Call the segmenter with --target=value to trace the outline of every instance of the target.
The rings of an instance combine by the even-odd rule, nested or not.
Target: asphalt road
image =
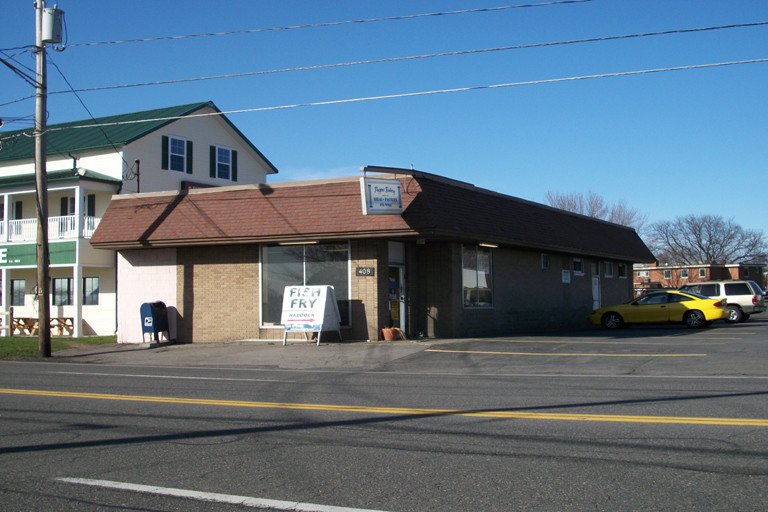
[[[0,509],[5,510],[138,510],[142,511],[295,510],[465,511],[556,510],[764,510],[768,499],[768,320],[756,316],[747,323],[699,330],[651,327],[611,332],[596,330],[557,336],[547,335],[386,345],[271,346],[253,345],[167,347],[143,351],[114,349],[108,354],[73,354],[50,361],[0,361]]]

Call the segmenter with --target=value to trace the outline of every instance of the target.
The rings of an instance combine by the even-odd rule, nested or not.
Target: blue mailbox
[[[158,300],[157,302],[143,303],[140,308],[140,314],[142,321],[142,341],[144,341],[145,334],[149,333],[153,335],[155,341],[160,341],[160,334],[164,332],[166,336],[166,340],[170,340],[167,309],[165,304]]]

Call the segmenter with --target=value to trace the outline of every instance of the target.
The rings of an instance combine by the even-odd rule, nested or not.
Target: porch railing
[[[37,238],[37,219],[22,219],[18,220],[12,220],[5,222],[0,222],[0,237],[5,238],[5,232],[7,228],[7,240],[11,242],[26,241],[35,241]],[[48,217],[48,236],[49,240],[56,240],[78,238],[76,227],[76,220],[75,216]],[[84,218],[83,229],[81,236],[84,238],[90,238],[93,234],[98,226],[100,218],[87,216]]]

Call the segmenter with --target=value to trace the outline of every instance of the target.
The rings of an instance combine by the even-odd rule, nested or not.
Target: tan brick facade
[[[259,269],[258,246],[251,245],[181,248],[177,249],[177,289],[179,322],[178,339],[182,342],[221,342],[260,337],[259,320]]]
[[[465,308],[463,304],[462,243],[436,241],[423,243],[403,243],[405,278],[405,332],[410,337],[442,338],[499,335],[523,331],[584,326],[593,303],[593,288],[597,285],[602,305],[621,302],[631,297],[632,283],[628,276],[606,275],[604,262],[587,258],[579,258],[583,272],[574,272],[574,256],[559,254],[547,254],[548,268],[542,268],[542,252],[498,247],[492,251],[493,307]],[[177,338],[179,342],[223,342],[248,339],[282,340],[283,328],[260,328],[260,244],[186,247],[176,249],[175,263],[177,304],[171,304],[177,313]],[[350,240],[349,277],[350,281],[351,325],[341,327],[343,340],[381,340],[381,329],[390,323],[388,279],[390,266],[388,241],[380,239]],[[304,333],[290,333],[288,340],[304,339]],[[322,339],[337,340],[335,333],[324,333]],[[372,276],[369,271],[357,275],[357,268],[374,270]]]

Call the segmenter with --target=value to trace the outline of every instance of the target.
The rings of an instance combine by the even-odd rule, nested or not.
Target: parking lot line
[[[618,345],[661,345],[668,346],[669,343],[633,341],[606,341],[584,340],[575,341],[555,340],[533,340],[511,339],[491,339],[489,340],[475,340],[483,342],[505,343],[538,344],[536,343],[547,344],[595,344]],[[685,344],[708,345],[722,345],[725,343],[717,342],[686,342],[675,343],[679,345]],[[742,338],[716,338],[719,340],[737,340]],[[662,337],[667,338],[678,339],[674,337]]]
[[[506,355],[533,356],[580,357],[586,356],[597,357],[705,357],[708,355],[703,353],[695,354],[620,354],[598,353],[565,353],[543,352],[517,352],[495,351],[465,350],[427,349],[423,352],[479,354]]]

